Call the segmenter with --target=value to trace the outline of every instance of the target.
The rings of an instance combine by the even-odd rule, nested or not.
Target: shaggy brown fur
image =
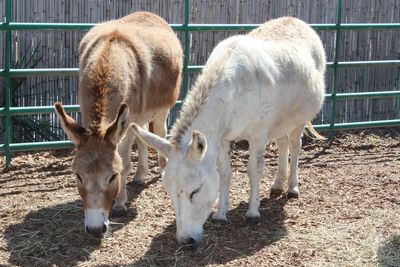
[[[103,50],[101,54],[98,62],[98,66],[93,73],[93,77],[92,100],[93,103],[91,121],[89,127],[89,129],[93,135],[99,135],[100,133],[102,121],[106,114],[106,110],[108,106],[108,100],[107,96],[108,92],[108,87],[107,80],[110,74],[110,67],[107,62],[109,56],[111,44],[111,38],[109,42]]]
[[[146,12],[137,12],[116,21],[111,21],[93,28],[83,39],[80,46],[80,83],[79,98],[83,115],[83,123],[85,127],[93,124],[93,130],[98,131],[100,125],[113,119],[120,103],[124,101],[128,104],[131,113],[139,113],[149,110],[172,106],[175,102],[179,95],[180,79],[182,64],[182,52],[178,41],[169,37],[174,34],[166,22],[154,14]]]
[[[147,12],[137,12],[117,20],[110,21],[92,28],[83,38],[80,45],[79,100],[83,125],[81,126],[65,113],[60,103],[55,105],[59,117],[65,131],[77,148],[72,166],[73,172],[79,175],[82,182],[78,185],[85,207],[95,208],[94,202],[104,208],[107,214],[114,198],[117,211],[126,211],[125,203],[127,199],[125,183],[126,176],[130,173],[130,154],[134,135],[125,134],[131,121],[141,125],[151,124],[155,133],[164,138],[166,133],[165,121],[169,110],[175,103],[179,95],[180,87],[183,55],[181,45],[175,34],[167,23],[157,15]],[[140,155],[136,174],[139,182],[143,181],[143,177],[147,172],[147,148],[142,144],[138,144]],[[113,175],[117,175],[112,188],[102,186],[106,180],[110,180]],[[98,197],[103,201],[90,201]],[[166,161],[160,158],[160,163]]]

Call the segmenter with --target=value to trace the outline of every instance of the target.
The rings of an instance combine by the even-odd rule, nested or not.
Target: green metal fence
[[[78,74],[78,68],[29,69],[12,69],[12,31],[21,30],[87,30],[97,24],[89,23],[27,23],[13,22],[12,13],[12,0],[5,0],[5,20],[0,26],[0,31],[5,31],[5,69],[0,69],[0,77],[5,77],[5,107],[0,107],[0,116],[4,116],[5,136],[5,143],[0,145],[0,153],[4,153],[6,160],[6,166],[10,165],[12,152],[20,151],[63,148],[72,147],[72,143],[68,141],[36,142],[32,143],[13,143],[12,136],[12,117],[21,115],[47,113],[55,112],[52,106],[32,107],[13,107],[11,99],[12,91],[12,78],[16,77],[39,76],[72,76]],[[400,29],[400,23],[349,24],[341,24],[342,10],[342,0],[338,0],[338,11],[336,24],[310,24],[316,30],[335,31],[336,35],[334,61],[327,64],[329,68],[333,68],[333,84],[332,93],[326,95],[326,99],[332,102],[331,123],[313,126],[318,130],[330,130],[330,138],[334,138],[334,130],[358,128],[393,126],[400,125],[400,119],[349,123],[335,123],[336,109],[336,100],[343,99],[360,99],[394,97],[400,97],[400,91],[363,92],[353,93],[336,93],[338,74],[338,69],[344,67],[353,67],[400,66],[400,60],[368,61],[339,62],[340,35],[342,31],[349,30],[392,29]],[[240,30],[247,31],[256,28],[259,24],[190,24],[189,18],[190,10],[190,0],[185,0],[184,11],[184,24],[171,24],[173,30],[184,32],[184,62],[183,95],[186,95],[189,88],[189,74],[200,71],[203,66],[189,66],[190,40],[189,32],[198,31],[236,31]],[[69,105],[64,107],[67,112],[79,112],[79,105]]]

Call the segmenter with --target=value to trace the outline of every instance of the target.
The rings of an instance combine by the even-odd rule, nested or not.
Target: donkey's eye
[[[112,175],[109,181],[109,184],[112,184],[115,180],[117,176],[117,174],[113,174],[115,175]]]
[[[83,181],[80,175],[78,174],[76,174],[76,176],[77,180],[79,180],[82,184]]]
[[[202,186],[201,184],[200,187],[194,190],[190,195],[190,201],[192,201],[192,199],[196,193],[197,194],[199,192]]]

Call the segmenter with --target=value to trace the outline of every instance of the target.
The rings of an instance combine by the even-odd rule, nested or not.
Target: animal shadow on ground
[[[79,262],[89,258],[90,254],[101,245],[101,239],[92,238],[84,232],[84,212],[80,200],[77,200],[69,202],[51,206],[34,211],[27,214],[22,222],[17,224],[11,225],[7,228],[4,235],[10,255],[9,262],[19,266],[74,266]],[[122,228],[127,223],[135,219],[137,212],[135,208],[128,208],[128,213],[126,217],[116,218],[110,218],[110,231],[106,235],[112,235],[112,233]],[[152,183],[156,182],[159,178],[155,178],[146,184],[141,186],[129,184],[127,186],[129,199],[127,205],[129,207],[129,203],[133,202],[140,193]],[[112,221],[119,221],[114,225]]]
[[[244,215],[249,204],[243,202],[227,214],[229,222],[225,224],[213,223],[209,220],[205,224],[204,231],[205,235],[202,243],[195,251],[187,246],[180,246],[175,239],[176,227],[174,223],[165,228],[164,232],[154,238],[149,249],[146,253],[140,260],[128,265],[131,266],[205,266],[211,264],[224,264],[238,258],[242,258],[253,254],[267,246],[276,242],[288,234],[284,223],[286,216],[284,209],[285,204],[289,200],[285,197],[277,199],[272,199],[266,198],[261,201],[260,210],[261,217],[259,223],[255,225],[251,225],[246,222]]]
[[[386,267],[391,267],[400,266],[400,235],[396,235],[387,240],[378,250],[377,254],[378,256],[378,260],[379,266]]]

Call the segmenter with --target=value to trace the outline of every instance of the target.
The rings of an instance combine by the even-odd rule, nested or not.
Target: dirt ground
[[[400,128],[392,128],[339,133],[332,145],[305,139],[300,161],[301,195],[299,199],[288,199],[284,196],[278,199],[269,199],[269,190],[276,174],[276,148],[273,144],[266,152],[266,166],[261,184],[261,222],[256,225],[249,225],[244,221],[249,189],[245,166],[248,159],[248,152],[245,144],[234,145],[232,152],[233,175],[230,202],[229,223],[224,225],[206,222],[204,242],[195,252],[176,243],[174,218],[170,200],[163,187],[157,170],[155,153],[151,153],[151,172],[143,187],[129,182],[129,212],[127,218],[111,219],[111,232],[102,240],[91,238],[84,233],[83,222],[84,216],[77,190],[75,178],[70,171],[72,150],[25,153],[15,156],[11,170],[0,170],[0,266],[219,266],[400,266]],[[132,155],[133,169],[130,179],[136,167],[137,155],[135,151]]]

